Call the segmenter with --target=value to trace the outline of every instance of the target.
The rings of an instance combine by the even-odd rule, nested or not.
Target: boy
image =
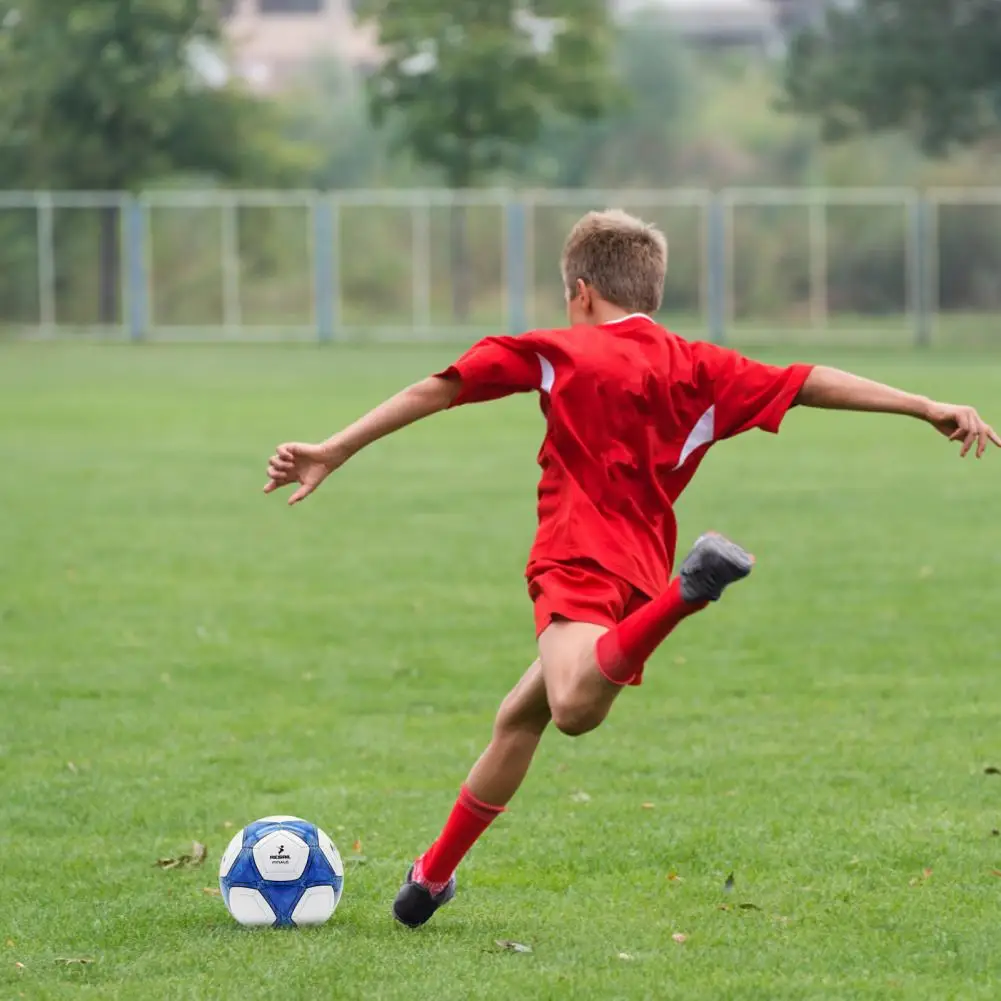
[[[939,403],[826,367],[764,365],[714,345],[688,342],[662,329],[649,317],[660,308],[667,265],[667,243],[661,232],[621,212],[590,213],[572,230],[563,251],[562,268],[570,328],[482,340],[444,371],[407,388],[322,444],[284,443],[270,460],[265,493],[296,482],[289,504],[300,502],[359,449],[417,420],[453,406],[495,399],[517,392],[539,391],[547,426],[539,457],[538,530],[526,574],[534,609],[539,656],[501,705],[488,747],[472,769],[438,839],[411,867],[392,909],[398,922],[419,927],[455,895],[455,867],[518,790],[549,721],[567,736],[581,735],[600,725],[623,686],[640,684],[646,659],[682,620],[720,598],[724,588],[749,574],[754,560],[742,548],[714,534],[700,537],[671,581],[676,541],[674,504],[712,443],[757,427],[774,433],[794,405],[900,414],[920,418],[979,458],[990,442],[1001,447],[1001,440],[973,408]]]

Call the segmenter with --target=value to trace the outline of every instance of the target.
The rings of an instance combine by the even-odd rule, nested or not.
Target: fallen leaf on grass
[[[645,802],[641,804],[641,808],[645,810],[651,810],[655,808],[655,804],[651,802]]]
[[[93,964],[94,962],[93,958],[81,957],[74,957],[70,958],[56,958],[55,963],[68,966],[75,965],[81,965],[81,966]]]
[[[362,843],[360,839],[356,839],[353,844],[352,849],[354,854],[358,855],[362,854]]]
[[[724,884],[723,891],[729,893],[733,891],[735,884],[735,877],[732,871],[728,876]]]
[[[228,821],[224,821],[223,825],[224,829],[230,829],[233,827],[233,823],[234,822],[226,820]]]
[[[677,882],[684,882],[683,877],[680,877],[676,871],[670,871],[666,877],[668,881]]]
[[[23,972],[26,968],[24,964],[20,962],[14,962],[14,966],[19,972]]]
[[[156,860],[155,866],[162,869],[170,869],[190,867],[194,868],[203,864],[207,856],[207,849],[204,844],[194,841],[190,852],[176,857],[161,858]]]
[[[202,890],[203,893],[210,896],[221,896],[221,889],[217,887],[203,887]]]
[[[984,774],[989,775],[1001,775],[1001,769],[994,766],[987,766],[984,770]]]
[[[922,872],[922,876],[913,878],[909,881],[909,885],[914,886],[923,885],[932,876],[933,870],[930,868],[925,868]]]
[[[992,875],[1001,878],[1001,870],[997,869],[992,869],[991,872]]]
[[[5,944],[8,948],[12,948],[15,947],[15,942],[11,939],[7,939]]]
[[[518,953],[530,953],[533,951],[531,946],[513,941],[509,940],[496,940],[495,944],[501,949]]]
[[[721,904],[716,908],[720,911],[729,912],[732,908],[727,904]]]
[[[67,762],[67,767],[70,772],[74,774],[78,774],[78,769],[75,763],[71,761]]]
[[[686,934],[678,932],[673,934],[672,937],[673,941],[679,944],[684,944],[687,940],[688,936]]]
[[[618,959],[626,961],[630,961],[634,959],[634,957],[628,953],[620,952],[618,955]]]
[[[753,903],[742,903],[737,905],[739,910],[761,911],[760,907]]]
[[[590,795],[583,791],[577,791],[570,796],[571,800],[577,803],[585,803],[590,802],[591,798]]]

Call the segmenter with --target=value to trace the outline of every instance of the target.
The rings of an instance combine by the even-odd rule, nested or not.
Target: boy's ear
[[[575,285],[575,293],[574,297],[585,310],[589,310],[593,304],[593,294],[591,289],[583,279],[577,278]]]

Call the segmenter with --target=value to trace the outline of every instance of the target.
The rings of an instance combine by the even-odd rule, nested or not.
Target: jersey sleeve
[[[458,380],[462,387],[452,406],[456,406],[499,399],[512,394],[540,389],[542,374],[540,358],[523,338],[507,336],[487,337],[474,345],[451,365],[435,374],[439,377]]]
[[[735,351],[706,344],[702,362],[715,412],[716,439],[728,438],[756,428],[776,434],[786,414],[793,405],[813,366],[800,364],[783,367],[765,364],[748,358]]]

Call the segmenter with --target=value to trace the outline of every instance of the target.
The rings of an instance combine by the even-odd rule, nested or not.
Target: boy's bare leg
[[[540,657],[549,706],[555,726],[565,735],[576,736],[593,730],[605,719],[622,686],[609,681],[599,670],[596,653],[598,641],[609,631],[606,627],[583,622],[555,621],[546,628],[539,638]]]
[[[491,741],[472,769],[438,838],[414,864],[394,903],[393,914],[399,922],[412,928],[424,924],[455,892],[454,870],[478,838],[504,809],[523,781],[550,717],[541,665],[537,659],[503,701],[496,717]]]
[[[503,806],[509,802],[523,781],[542,736],[551,718],[540,661],[536,660],[501,704],[494,725],[492,738],[488,746],[471,770],[466,781],[466,788],[478,799],[485,803]]]

